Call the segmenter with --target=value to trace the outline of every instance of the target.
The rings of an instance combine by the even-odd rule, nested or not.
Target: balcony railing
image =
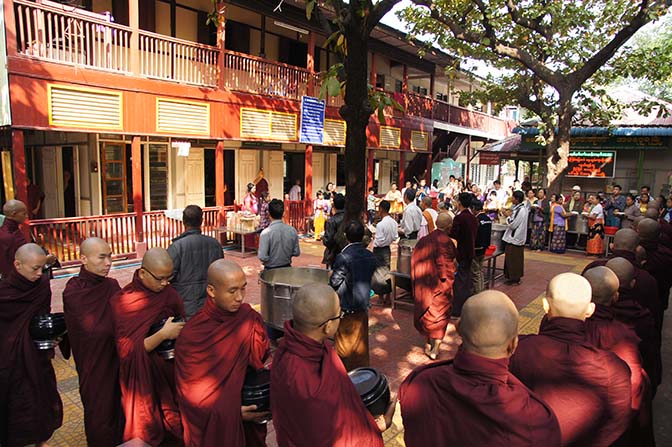
[[[82,17],[48,6],[22,0],[13,0],[16,20],[17,46],[19,52],[32,57],[81,66],[118,72],[130,72],[130,45],[131,29],[127,27],[92,17]]]
[[[148,77],[213,87],[217,85],[218,75],[218,64],[219,48],[165,36],[141,30],[139,33],[140,37],[140,71],[142,75]]]
[[[308,70],[278,62],[271,61],[250,55],[225,50],[224,55],[224,86],[232,90],[242,91],[259,94],[279,96],[295,99],[299,99],[307,93],[307,84],[311,75]]]

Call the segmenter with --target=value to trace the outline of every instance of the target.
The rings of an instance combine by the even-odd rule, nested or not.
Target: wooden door
[[[338,186],[337,183],[337,174],[338,154],[332,153],[325,155],[327,156],[328,166],[327,177],[324,183],[331,182]],[[343,186],[345,185],[340,185]]]
[[[313,194],[313,198],[316,198],[316,192],[322,190],[324,193],[326,184],[325,179],[324,164],[325,154],[316,152],[313,152],[312,159],[313,182],[312,185]]]
[[[185,161],[185,205],[197,205],[201,207],[205,206],[204,160],[204,148],[191,148],[189,155]]]
[[[268,169],[266,173],[267,180],[269,184],[269,191],[272,198],[283,199],[284,169],[284,156],[282,151],[268,151]]]
[[[380,160],[379,164],[378,191],[387,191],[390,189],[391,181],[391,160]],[[396,178],[394,181],[396,182]]]
[[[60,148],[54,147],[43,147],[40,152],[42,157],[42,184],[45,197],[43,207],[45,218],[64,217],[63,188],[63,172]]]
[[[259,166],[258,156],[259,152],[255,150],[239,150],[238,155],[237,176],[236,174],[237,184],[236,199],[238,203],[241,203],[247,192],[247,184],[252,182],[256,177],[258,172]],[[272,186],[273,179],[268,178],[269,186]],[[280,187],[282,189],[282,181]]]
[[[102,175],[103,199],[103,214],[122,213],[126,213],[128,209],[127,203],[126,160],[126,145],[123,143],[115,143],[103,142],[101,148]]]

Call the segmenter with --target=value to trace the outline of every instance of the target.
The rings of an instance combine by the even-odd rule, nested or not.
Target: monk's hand
[[[396,406],[398,399],[394,398],[389,404],[384,414],[379,416],[375,418],[375,420],[380,431],[383,432],[391,426],[393,417],[395,412]]]
[[[53,254],[49,254],[48,256],[47,254],[46,263],[48,265],[52,265],[57,261],[57,257]]]
[[[266,423],[271,417],[271,411],[266,411],[258,412],[254,410],[258,409],[256,405],[250,405],[248,406],[241,406],[241,412],[242,420],[248,422],[252,422],[260,424]]]
[[[169,317],[164,325],[160,331],[161,331],[165,339],[176,339],[179,335],[181,331],[185,324],[184,322],[174,322],[174,317]]]

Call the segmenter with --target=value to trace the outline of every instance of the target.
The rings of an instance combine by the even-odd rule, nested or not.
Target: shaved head
[[[650,205],[647,209],[644,215],[645,219],[646,218],[657,220],[659,217],[660,213],[658,208]]]
[[[651,241],[655,241],[659,239],[660,233],[660,224],[655,220],[648,218],[646,218],[638,223],[637,230],[642,240]]]
[[[574,273],[563,273],[554,277],[549,283],[547,287],[545,301],[545,308],[550,318],[561,317],[584,320],[591,315],[594,310],[594,305],[591,301],[592,293],[590,284],[586,279],[579,275]]]
[[[614,250],[621,250],[625,251],[634,252],[636,248],[639,243],[639,237],[638,233],[634,230],[630,229],[620,229],[615,233],[613,245]]]
[[[597,266],[586,271],[583,276],[587,279],[590,284],[592,291],[592,301],[595,303],[607,306],[611,306],[615,301],[620,283],[618,278],[612,270],[604,266]]]
[[[458,329],[463,341],[462,349],[490,358],[501,358],[510,356],[515,348],[515,342],[518,332],[518,313],[516,307],[506,294],[495,290],[489,290],[477,294],[469,298],[464,304]]]
[[[207,271],[207,284],[218,285],[225,283],[230,275],[242,274],[244,275],[242,268],[234,262],[223,259],[219,259],[210,264]]]
[[[27,209],[26,205],[22,202],[18,200],[9,200],[4,204],[3,209],[3,213],[6,217],[19,223],[23,223],[27,218]]]
[[[624,258],[619,257],[615,257],[607,262],[606,267],[610,269],[616,275],[619,280],[619,286],[625,288],[631,288],[631,284],[635,277],[636,272],[634,267],[631,262]]]
[[[86,256],[91,256],[97,252],[104,250],[110,251],[110,247],[108,243],[103,239],[96,237],[90,237],[85,239],[80,246],[80,254]]]
[[[172,271],[173,265],[172,259],[165,248],[157,247],[148,250],[145,254],[142,261],[142,267],[151,270],[154,268],[161,268],[169,266]]]
[[[339,298],[335,291],[329,285],[320,283],[310,283],[301,287],[297,292],[292,303],[293,321],[295,329],[303,333],[313,330],[319,325],[336,315],[340,307]]]
[[[43,273],[43,269],[47,261],[47,257],[43,250],[39,245],[32,243],[27,243],[18,248],[15,254],[14,266],[18,274],[22,276],[31,282],[35,282],[41,278]]]
[[[436,226],[439,230],[444,231],[446,231],[452,227],[453,219],[448,213],[440,213],[437,218],[436,221]]]

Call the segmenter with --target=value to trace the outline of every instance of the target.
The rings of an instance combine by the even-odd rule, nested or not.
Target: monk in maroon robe
[[[503,293],[496,291],[485,291],[471,297],[464,304],[458,329],[463,342],[453,360],[425,365],[413,371],[400,386],[400,399],[405,431],[405,442],[408,447],[497,446],[515,447],[520,446],[560,447],[560,431],[556,417],[547,404],[509,372],[509,359],[518,344],[518,313],[512,301]]]
[[[651,397],[649,380],[643,368],[641,356],[639,352],[639,339],[632,328],[617,320],[612,306],[618,299],[619,280],[615,273],[606,267],[598,266],[587,271],[583,276],[589,281],[592,291],[592,300],[595,305],[595,311],[586,321],[586,328],[587,340],[595,346],[614,353],[627,364],[630,370],[631,394],[631,406],[634,417],[631,429],[627,431],[621,439],[622,445],[655,445],[651,415]]]
[[[82,265],[79,275],[69,280],[63,293],[63,303],[69,338],[78,374],[80,395],[84,408],[84,425],[88,444],[92,446],[115,446],[121,443],[123,431],[123,415],[121,405],[121,393],[119,385],[119,362],[116,350],[113,321],[110,300],[121,289],[116,279],[108,277],[112,262],[111,258],[112,254],[109,244],[103,239],[92,237],[84,240],[80,247],[80,252]]]
[[[51,361],[54,356],[54,349],[38,350],[29,333],[29,325],[34,316],[50,313],[51,306],[51,290],[48,276],[42,273],[47,258],[37,244],[24,244],[15,253],[14,267],[8,276],[0,282],[0,446],[13,447],[45,443],[62,424],[63,413],[62,402],[58,393],[55,373]]]
[[[185,314],[182,300],[170,284],[173,272],[172,260],[166,250],[161,248],[151,248],[143,258],[141,268],[136,271],[132,281],[110,300],[115,328],[115,337],[120,367],[119,376],[125,420],[124,441],[138,438],[152,446],[175,443],[181,445],[182,429],[175,393],[174,362],[163,358],[155,349],[165,340],[176,339],[184,325],[173,321],[174,317],[184,318]],[[164,319],[168,319],[161,330],[149,336],[150,327]]]
[[[19,226],[27,219],[28,211],[26,206],[23,202],[16,200],[8,200],[3,207],[3,212],[5,219],[0,229],[0,276],[5,277],[11,273],[13,269],[13,264],[15,257],[16,250],[27,242],[23,233]]]
[[[207,299],[203,309],[186,324],[177,341],[175,364],[178,401],[184,429],[185,444],[190,447],[223,445],[234,447],[265,445],[266,425],[254,423],[269,418],[270,413],[253,411],[257,408],[241,407],[241,394],[246,371],[262,369],[270,348],[262,317],[249,304],[243,303],[247,281],[245,274],[237,264],[221,259],[212,263],[208,269]],[[246,440],[246,434],[254,434],[255,430],[260,435]],[[249,429],[244,431],[244,425],[249,425]]]
[[[640,238],[636,231],[629,229],[619,229],[615,235],[614,239],[613,252],[610,259],[619,258],[626,258],[635,268],[635,282],[632,295],[643,307],[649,310],[654,319],[658,333],[662,330],[663,310],[661,301],[659,297],[657,281],[651,274],[641,267],[636,255],[636,251],[640,243]],[[609,259],[600,259],[589,264],[584,268],[583,273],[592,267],[605,265]]]
[[[656,280],[658,284],[658,295],[664,310],[668,307],[670,289],[672,286],[672,274],[670,274],[670,267],[672,267],[672,250],[660,243],[660,224],[652,219],[644,219],[636,226],[641,239],[640,244],[646,251],[646,261],[645,268]]]
[[[660,348],[660,341],[656,329],[655,322],[648,309],[643,308],[633,296],[633,289],[635,282],[635,268],[630,262],[623,258],[614,258],[607,262],[606,267],[613,271],[619,279],[618,300],[612,306],[615,318],[633,329],[640,339],[639,348],[644,369],[648,376],[652,389],[651,395],[655,396],[656,387],[660,384],[662,377],[662,362]]]
[[[285,335],[274,355],[271,371],[271,407],[278,445],[285,447],[383,447],[381,432],[390,426],[396,401],[391,402],[385,415],[374,419],[364,405],[334,348],[327,342],[337,331],[342,314],[337,294],[327,284],[307,284],[298,291],[292,304],[293,320],[285,323]]]
[[[419,332],[426,337],[425,352],[434,361],[438,355],[440,345],[445,335],[451,314],[453,293],[453,286],[456,268],[455,260],[457,252],[452,240],[448,235],[452,221],[451,217],[447,213],[443,213],[438,216],[436,224],[437,228],[418,242],[413,251],[411,262],[411,274],[415,306],[414,313],[414,325]]]
[[[630,374],[628,366],[613,353],[595,347],[587,340],[585,319],[591,316],[595,307],[591,300],[591,287],[586,279],[573,273],[563,273],[553,278],[549,283],[543,303],[549,320],[540,327],[539,335],[521,336],[517,351],[511,357],[510,371],[545,401],[555,413],[560,427],[562,445],[605,447],[618,440],[628,427],[632,418]]]

